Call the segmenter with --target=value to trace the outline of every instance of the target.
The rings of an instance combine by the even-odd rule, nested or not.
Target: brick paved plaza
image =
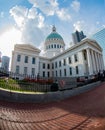
[[[95,130],[105,130],[105,82],[101,84],[101,85],[94,89],[90,91],[83,94],[78,95],[62,101],[56,102],[34,104],[30,103],[13,103],[4,101],[0,101],[0,130]]]

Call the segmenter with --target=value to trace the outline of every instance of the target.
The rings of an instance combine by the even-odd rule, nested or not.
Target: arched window
[[[51,48],[53,48],[53,45],[51,45]]]
[[[54,44],[54,48],[56,48],[56,44]]]

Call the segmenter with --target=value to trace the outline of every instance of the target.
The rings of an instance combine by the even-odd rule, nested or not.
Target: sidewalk
[[[90,91],[79,95],[74,97],[69,98],[65,100],[57,102],[43,103],[38,104],[26,103],[12,103],[4,101],[0,101],[0,130],[105,130],[105,82],[101,84],[101,85]]]

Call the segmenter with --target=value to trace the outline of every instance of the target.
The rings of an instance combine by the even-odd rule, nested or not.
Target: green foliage
[[[40,84],[34,82],[33,84],[33,82],[29,82],[18,80],[13,79],[9,78],[0,78],[0,86],[1,88],[10,90],[14,91],[18,91],[33,92],[43,92],[50,91],[50,85]]]

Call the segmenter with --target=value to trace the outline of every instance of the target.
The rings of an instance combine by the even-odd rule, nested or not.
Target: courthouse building
[[[98,43],[94,40],[88,39],[86,38],[77,44],[67,49],[65,49],[65,44],[63,39],[61,35],[57,33],[55,26],[52,27],[52,32],[49,34],[45,40],[44,45],[44,52],[43,56],[40,55],[41,51],[41,50],[30,44],[16,44],[12,53],[12,60],[11,67],[11,71],[18,74],[32,75],[35,76],[39,75],[42,77],[72,77],[77,76],[75,77],[82,76],[88,76],[96,74],[100,71],[103,71],[104,67],[102,49]]]

